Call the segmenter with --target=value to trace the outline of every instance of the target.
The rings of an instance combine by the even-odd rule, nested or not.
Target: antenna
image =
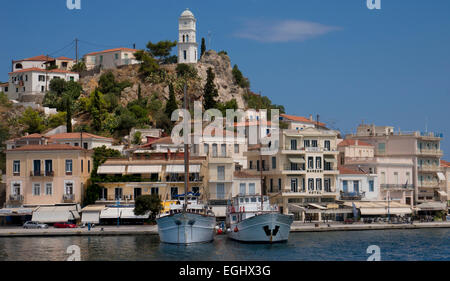
[[[208,42],[208,48],[209,50],[213,49],[211,47],[212,33],[211,31],[208,31],[208,36],[207,34]]]
[[[425,117],[425,132],[428,133],[428,117]]]

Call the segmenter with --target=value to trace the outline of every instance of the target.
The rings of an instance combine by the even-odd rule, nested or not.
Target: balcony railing
[[[54,175],[54,171],[31,171],[30,174],[31,177],[44,177],[42,176],[49,177],[53,177]]]
[[[308,195],[322,195],[333,194],[336,192],[331,189],[323,190],[304,190],[301,189],[297,190],[285,190],[281,192],[286,193],[297,194]]]
[[[74,194],[64,194],[63,196],[63,200],[66,201],[74,201],[75,199],[75,198]]]
[[[19,194],[13,194],[15,195],[10,195],[9,198],[10,201],[19,202],[23,202],[24,200],[24,196]]]
[[[418,152],[418,154],[422,155],[437,156],[441,156],[443,155],[443,151],[442,150],[434,149],[419,149]]]
[[[341,199],[346,200],[360,200],[365,197],[365,192],[347,192],[341,191],[340,194]]]
[[[440,183],[437,181],[419,181],[418,186],[421,187],[428,187],[437,188],[441,187]]]
[[[284,168],[285,171],[300,171],[305,172],[306,170],[302,167],[297,166],[285,165]]]
[[[422,165],[424,166],[419,166],[418,169],[419,171],[424,172],[436,172],[441,171],[441,167],[436,165]]]
[[[407,184],[381,184],[380,187],[386,189],[414,189],[414,186],[410,184],[406,185]]]

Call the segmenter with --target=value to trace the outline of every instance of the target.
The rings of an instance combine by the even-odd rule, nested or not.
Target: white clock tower
[[[198,55],[197,53],[198,49],[198,45],[196,42],[196,20],[192,12],[187,9],[180,15],[179,21],[179,29],[178,52],[178,63],[197,63],[198,59]]]

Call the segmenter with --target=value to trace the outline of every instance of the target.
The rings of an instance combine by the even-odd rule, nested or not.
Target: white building
[[[178,52],[178,63],[197,63],[198,59],[198,45],[196,41],[196,20],[192,12],[187,9],[180,15],[179,21],[179,29]]]
[[[110,69],[115,68],[119,66],[126,65],[138,64],[141,62],[136,60],[134,55],[137,51],[136,49],[124,48],[115,48],[87,54],[83,57],[83,59],[86,65],[87,70],[90,70],[94,68],[98,67],[102,69]]]
[[[48,56],[44,55],[35,56],[35,57],[19,60],[12,60],[12,72],[27,69],[34,68],[45,69],[50,66],[55,66],[59,69],[64,70],[70,70],[74,64],[75,60],[65,57],[61,57],[55,58]]]
[[[302,130],[308,128],[326,128],[326,124],[313,120],[313,118],[311,114],[309,118],[308,118],[300,116],[289,115],[285,114],[280,114],[280,121],[284,122],[288,124],[288,128],[286,129],[298,130]]]
[[[355,170],[340,166],[339,169],[339,174],[337,178],[337,186],[341,201],[342,200],[353,200],[374,201],[379,200],[380,192],[378,178],[377,174],[368,174],[364,172],[359,170]]]
[[[35,67],[33,68],[27,68],[9,73],[9,85],[7,93],[9,99],[17,100],[21,102],[36,102],[41,103],[45,95],[49,88],[50,82],[52,79],[57,78],[63,79],[67,81],[79,81],[79,74],[74,72],[60,69],[45,70],[40,68]]]

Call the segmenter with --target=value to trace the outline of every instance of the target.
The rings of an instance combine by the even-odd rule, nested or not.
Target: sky
[[[274,103],[284,105],[288,114],[306,116],[319,114],[321,121],[345,134],[355,132],[360,122],[393,127],[402,131],[430,131],[444,133],[444,139],[441,145],[445,159],[450,161],[450,7],[449,0],[381,0],[381,9],[367,9],[366,0],[276,0],[226,0],[167,0],[163,1],[135,0],[81,0],[81,10],[68,10],[65,0],[17,0],[3,2],[0,20],[0,31],[3,36],[0,45],[0,81],[6,81],[11,68],[11,61],[43,54],[75,57],[74,39],[79,38],[79,54],[117,47],[130,47],[145,48],[147,41],[177,40],[178,17],[184,9],[189,8],[197,18],[197,38],[206,37],[208,49],[225,50],[232,60],[250,80],[252,91],[269,97]]]

